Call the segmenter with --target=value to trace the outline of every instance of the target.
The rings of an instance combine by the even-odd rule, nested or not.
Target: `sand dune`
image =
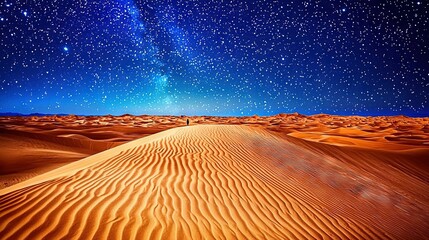
[[[376,160],[378,152],[369,152],[364,157],[370,164],[349,163],[350,158],[334,158],[326,152],[338,151],[333,155],[347,154],[346,150],[330,148],[321,149],[312,143],[302,142],[293,138],[283,138],[262,129],[243,126],[213,125],[196,126],[176,128],[133,141],[102,152],[4,189],[0,190],[0,235],[2,239],[157,239],[333,239],[420,239],[428,236],[429,203],[425,193],[408,194],[413,191],[401,185],[391,187],[394,177],[383,178],[375,175],[384,169],[415,185],[417,190],[428,191],[427,171],[415,168],[413,164],[402,163],[402,168],[389,162]],[[420,178],[414,177],[414,171],[419,171]]]
[[[0,129],[0,189],[17,183],[72,162],[76,161],[93,154],[111,148],[120,144],[113,142],[100,142],[81,136],[74,135],[70,136],[54,136],[36,132],[27,132],[18,130]]]
[[[0,139],[2,143],[0,146],[0,189],[20,182],[61,166],[68,163],[76,161],[88,156],[136,139],[156,133],[174,127],[161,124],[159,119],[152,120],[151,117],[142,118],[129,115],[120,117],[105,116],[85,117],[71,115],[67,116],[25,117],[0,117]],[[162,122],[171,122],[166,120]],[[156,125],[152,124],[157,121]]]

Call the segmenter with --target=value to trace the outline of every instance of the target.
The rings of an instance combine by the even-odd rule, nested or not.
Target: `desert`
[[[277,239],[397,239],[412,240],[429,239],[429,1],[378,1],[192,0],[20,1],[4,0],[0,7],[0,240],[43,239],[163,239]]]
[[[423,239],[428,236],[429,222],[429,118],[337,116],[324,114],[308,116],[295,113],[265,117],[155,116],[142,115],[102,116],[81,116],[1,117],[0,175],[0,232],[3,239],[182,239],[361,239]],[[190,120],[190,126],[186,126],[186,119]]]

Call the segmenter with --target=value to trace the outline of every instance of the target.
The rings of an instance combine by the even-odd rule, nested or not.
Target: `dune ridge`
[[[119,143],[105,141],[101,142],[88,139],[79,139],[75,137],[65,137],[48,135],[43,133],[35,132],[32,133],[18,130],[0,128],[0,160],[0,189],[9,186],[70,163],[121,144]]]
[[[217,125],[201,125],[172,129],[127,143],[67,165],[4,189],[0,189],[0,235],[5,239],[45,238],[50,239],[181,239],[185,238],[202,239],[317,239],[325,238],[350,239],[396,239],[423,238],[427,232],[428,206],[426,202],[418,206],[408,207],[413,200],[404,195],[402,201],[394,204],[390,195],[385,193],[387,187],[371,180],[371,175],[354,182],[360,168],[348,168],[334,158],[279,137],[265,130],[243,126]],[[360,191],[358,195],[346,190],[356,187],[356,183],[365,183],[366,189]],[[337,196],[337,200],[333,201],[332,196]]]

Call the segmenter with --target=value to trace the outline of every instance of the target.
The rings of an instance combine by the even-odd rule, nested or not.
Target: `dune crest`
[[[0,235],[5,239],[77,239],[265,239],[315,239],[328,238],[351,239],[422,238],[427,233],[428,205],[423,196],[417,203],[403,195],[374,180],[369,176],[359,179],[359,168],[347,168],[347,165],[327,155],[290,142],[265,130],[243,126],[215,125],[201,125],[172,129],[124,144],[78,161],[4,189],[0,190]],[[422,187],[427,189],[427,183],[413,180]]]

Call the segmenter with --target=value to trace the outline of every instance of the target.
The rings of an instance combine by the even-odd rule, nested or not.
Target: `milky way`
[[[429,9],[427,1],[255,1],[222,0],[132,1],[127,0],[79,1],[9,1],[0,4],[0,111],[27,113],[119,114],[226,115],[269,115],[283,112],[374,115],[393,115],[402,114],[416,116],[429,115]]]

